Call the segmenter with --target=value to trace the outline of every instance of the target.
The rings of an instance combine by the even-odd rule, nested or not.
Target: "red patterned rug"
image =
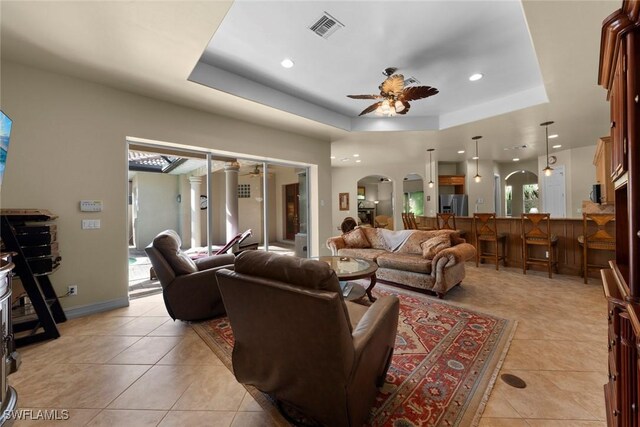
[[[393,294],[400,298],[400,313],[398,331],[394,353],[384,387],[380,390],[371,413],[368,425],[401,427],[420,426],[472,426],[477,424],[515,330],[515,322],[461,308],[422,294],[378,284],[373,292],[378,296]],[[226,317],[192,325],[194,330],[200,335],[230,370],[233,343],[233,335]],[[272,415],[276,424],[287,424],[268,397],[250,386],[246,387],[266,411]]]

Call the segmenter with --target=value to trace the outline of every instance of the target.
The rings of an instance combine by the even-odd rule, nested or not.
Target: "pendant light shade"
[[[474,177],[474,181],[477,183],[481,182],[481,177],[479,174],[479,163],[478,144],[478,140],[482,138],[482,136],[475,136],[471,139],[475,141],[475,157],[474,157],[476,161],[476,174]]]
[[[432,152],[436,150],[432,148],[426,150],[429,152],[429,157],[430,175],[430,179],[428,185],[429,188],[433,188],[434,187],[434,183],[432,179]]]
[[[545,131],[546,153],[546,166],[543,170],[545,176],[551,176],[553,172],[553,168],[550,167],[549,162],[549,141],[548,126],[554,123],[553,121],[546,121],[548,122],[541,123],[540,126],[544,126],[545,127]]]

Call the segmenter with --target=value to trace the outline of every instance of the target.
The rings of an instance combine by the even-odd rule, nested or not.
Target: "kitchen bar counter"
[[[560,273],[581,276],[582,248],[578,243],[577,237],[583,234],[583,223],[582,218],[551,218],[551,233],[558,236],[558,252],[559,258],[558,268]],[[521,221],[520,217],[498,217],[496,220],[498,231],[507,235],[507,264],[512,267],[522,267],[522,254]],[[456,217],[456,225],[458,229],[466,231],[466,240],[472,244],[476,244],[473,232],[473,217]],[[601,264],[605,269],[608,260],[615,259],[615,253],[611,251],[590,251],[589,263]],[[436,217],[419,217],[421,227],[436,228]],[[538,257],[544,257],[545,248],[532,248],[530,253]],[[614,222],[608,224],[606,229],[611,235],[615,235]],[[597,228],[593,222],[589,222],[588,234],[593,233]],[[597,270],[593,270],[589,276],[599,279],[600,275]],[[544,271],[547,267],[533,266],[529,269]]]

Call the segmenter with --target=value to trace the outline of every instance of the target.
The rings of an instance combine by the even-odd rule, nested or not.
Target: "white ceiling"
[[[561,135],[554,141],[566,148],[595,144],[597,138],[608,133],[608,108],[605,90],[596,86],[601,21],[621,5],[620,0],[586,1],[524,1],[523,8],[549,102],[440,131],[386,132],[350,132],[187,81],[190,75],[232,3],[223,1],[185,1],[139,1],[44,2],[34,1],[0,2],[1,58],[105,84],[113,87],[190,107],[318,138],[331,142],[331,152],[338,158],[360,153],[361,167],[426,159],[426,147],[436,148],[434,159],[453,161],[471,157],[471,136],[482,134],[481,156],[509,162],[513,153],[502,149],[519,144],[527,144],[531,147],[518,155],[523,160],[545,154],[543,134],[538,124],[547,120],[557,121],[550,130]],[[357,75],[349,86],[354,91],[367,91],[371,84],[378,85],[379,66],[369,75]],[[435,78],[440,78],[440,72],[433,76],[415,76],[425,84],[437,86]],[[323,78],[341,78],[348,70],[337,67]],[[479,1],[489,11],[503,2]],[[400,10],[397,14],[400,24],[411,11]],[[335,166],[355,166],[353,162],[334,161]],[[364,78],[373,80],[358,87],[354,84]],[[454,28],[465,13],[448,24]],[[269,42],[270,30],[264,29],[264,40]],[[432,64],[438,61],[430,55],[426,63]],[[411,46],[419,46],[426,41],[416,40]],[[468,150],[464,155],[457,155],[459,148]],[[446,56],[447,46],[438,46]],[[405,64],[389,64],[385,62],[380,67]],[[414,104],[435,100],[438,96]]]
[[[346,130],[438,130],[548,101],[520,1],[389,1],[385,2],[289,1],[267,1],[263,2],[236,0],[207,47],[191,79],[212,87]],[[378,86],[385,78],[381,71],[390,66],[398,67],[398,73],[416,78],[421,84],[438,88],[440,93],[430,98],[412,102],[408,115],[392,118],[369,115],[358,119],[358,114],[375,101],[348,99],[346,94],[379,94]],[[309,28],[325,11],[345,26],[326,39],[315,34]],[[279,64],[286,57],[296,62],[294,68],[286,69]],[[471,83],[468,78],[473,73],[484,73],[485,79]]]

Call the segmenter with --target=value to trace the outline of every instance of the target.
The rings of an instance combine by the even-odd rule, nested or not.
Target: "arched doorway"
[[[394,213],[393,198],[393,183],[390,178],[382,175],[370,175],[360,179],[357,184],[358,188],[357,194],[358,206],[358,221],[360,225],[367,225],[375,227],[394,229],[393,218]]]
[[[536,173],[525,170],[519,170],[511,173],[505,178],[505,212],[506,216],[516,217],[524,213],[534,212],[540,209],[539,193],[538,186],[538,177]]]

